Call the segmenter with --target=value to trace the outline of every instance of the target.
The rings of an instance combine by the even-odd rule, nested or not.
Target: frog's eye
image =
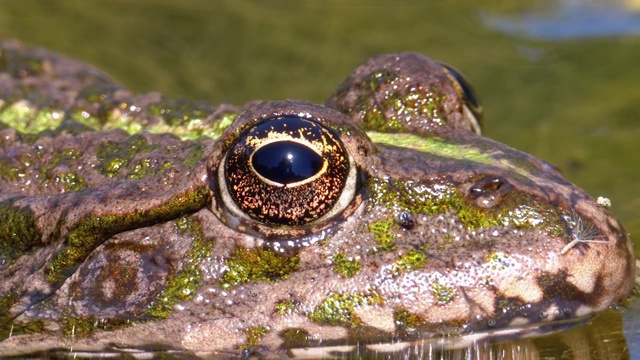
[[[357,172],[352,160],[340,139],[333,131],[312,120],[291,115],[262,120],[243,132],[233,144],[218,171],[222,199],[228,209],[240,217],[247,217],[272,226],[299,226],[330,217],[347,207],[355,195]]]
[[[480,134],[481,130],[483,111],[480,101],[470,83],[464,75],[453,67],[443,62],[438,62],[443,68],[456,90],[463,98],[465,102],[465,106],[469,113],[470,120],[476,133]]]

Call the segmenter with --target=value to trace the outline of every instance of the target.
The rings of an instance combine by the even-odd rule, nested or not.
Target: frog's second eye
[[[240,216],[247,216],[264,224],[273,225],[300,226],[331,216],[342,210],[350,203],[355,193],[356,173],[355,166],[339,137],[331,130],[314,121],[296,116],[282,116],[261,121],[244,131],[231,147],[224,162],[219,169],[219,181],[223,200],[228,209]]]
[[[453,67],[443,62],[438,62],[444,69],[451,82],[458,92],[463,98],[467,107],[475,119],[471,119],[477,124],[474,124],[474,128],[479,134],[482,121],[482,117],[483,111],[482,106],[473,88],[470,83],[464,75]]]

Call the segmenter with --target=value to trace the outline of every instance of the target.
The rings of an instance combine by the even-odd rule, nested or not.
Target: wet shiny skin
[[[168,115],[176,112],[172,102],[156,94],[133,95],[83,64],[11,43],[2,43],[5,68],[0,83],[3,105],[1,134],[0,213],[10,231],[1,233],[0,272],[0,354],[18,353],[24,349],[63,347],[102,349],[114,344],[126,348],[152,343],[198,351],[218,351],[260,344],[272,348],[312,345],[320,341],[373,340],[415,336],[414,328],[430,333],[460,333],[535,324],[585,315],[624,301],[633,286],[635,265],[629,236],[607,210],[545,162],[478,135],[471,115],[478,109],[465,101],[465,93],[445,68],[421,55],[408,53],[377,56],[356,69],[323,106],[299,101],[252,103],[239,108],[223,105],[189,113],[177,121]],[[256,179],[230,186],[224,165],[239,136],[258,122],[291,115],[309,120],[338,136],[348,164],[346,184],[326,187],[339,193],[326,212],[284,225],[246,214],[236,192],[251,191]],[[281,191],[271,202],[284,198],[304,210],[317,198]],[[197,126],[221,127],[220,137],[191,137]],[[292,134],[270,134],[286,142]]]

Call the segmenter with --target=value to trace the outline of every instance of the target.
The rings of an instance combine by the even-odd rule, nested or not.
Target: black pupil
[[[278,183],[285,184],[289,184],[305,180],[318,173],[322,168],[323,160],[321,156],[304,145],[295,142],[287,141],[278,141],[264,146],[259,149],[253,154],[252,161],[252,165],[257,172],[265,178]]]

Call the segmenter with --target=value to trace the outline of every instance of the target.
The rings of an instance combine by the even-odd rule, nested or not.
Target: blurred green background
[[[252,99],[298,98],[321,103],[357,65],[369,56],[394,51],[417,51],[454,65],[469,77],[485,106],[485,135],[544,159],[561,168],[569,179],[596,196],[608,196],[613,202],[612,212],[618,214],[639,245],[640,241],[640,65],[640,36],[625,30],[588,34],[580,33],[579,26],[558,15],[563,5],[553,1],[435,1],[285,0],[272,1],[150,0],[68,0],[64,1],[0,0],[0,36],[15,38],[82,59],[111,74],[125,85],[140,92],[159,91],[174,97],[202,98],[217,102],[242,103]],[[602,9],[618,9],[630,16],[638,16],[638,4],[615,1],[584,2],[600,17]],[[537,18],[552,21],[541,27],[558,31],[544,37],[530,36],[524,28]],[[584,15],[579,15],[590,29],[598,27]],[[562,36],[568,29],[579,29],[573,36]],[[517,28],[504,30],[506,21]],[[605,18],[610,24],[623,21]]]
[[[150,0],[0,0],[0,37],[15,38],[84,60],[107,72],[128,87],[140,92],[159,91],[176,98],[188,97],[240,104],[249,100],[295,98],[321,103],[356,66],[372,55],[400,51],[417,51],[451,64],[465,73],[474,85],[485,107],[485,135],[532,154],[560,167],[568,178],[595,196],[606,196],[612,200],[612,210],[623,222],[636,241],[636,254],[640,248],[640,1],[593,0],[537,1],[444,1],[278,0],[274,1]],[[624,314],[628,345],[632,354],[640,354],[640,323],[637,303]]]

